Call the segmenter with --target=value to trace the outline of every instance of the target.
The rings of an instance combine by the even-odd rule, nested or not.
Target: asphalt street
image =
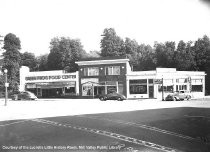
[[[0,151],[4,151],[13,152],[18,151],[33,152],[38,151],[42,152],[49,151],[69,152],[74,151],[89,152],[112,151],[110,152],[123,151],[131,151],[136,152],[140,151],[151,152],[164,152],[162,151],[173,152],[179,151],[188,152],[210,152],[210,109],[204,104],[209,105],[209,101],[189,101],[192,102],[202,102],[202,107],[191,106],[196,103],[188,104],[190,106],[180,106],[165,108],[148,109],[140,110],[138,108],[135,110],[107,112],[82,114],[46,117],[33,117],[29,119],[17,119],[0,121]],[[119,106],[126,103],[112,101],[106,104],[119,104]],[[98,105],[98,102],[94,102],[92,106]],[[143,102],[135,103],[143,106]],[[103,109],[103,107],[98,107],[98,109]]]

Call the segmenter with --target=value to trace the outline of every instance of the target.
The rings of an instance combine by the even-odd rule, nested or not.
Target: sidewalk
[[[86,114],[101,113],[114,112],[129,111],[140,110],[155,109],[162,108],[185,107],[201,107],[210,108],[210,97],[206,100],[200,99],[201,100],[181,101],[162,101],[155,99],[128,100],[122,101],[101,101],[98,99],[39,99],[36,101],[13,101],[9,99],[5,107],[5,100],[0,98],[0,121],[10,120],[23,119],[41,118],[46,117],[54,117],[58,116],[77,115]]]

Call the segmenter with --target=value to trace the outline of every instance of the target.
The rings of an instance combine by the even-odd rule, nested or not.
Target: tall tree
[[[83,57],[84,53],[85,55],[86,53],[83,49],[83,47],[79,39],[72,39],[64,37],[60,37],[62,38],[54,38],[51,40],[50,47],[50,52],[48,56],[48,63],[47,63],[49,70],[62,70],[64,69],[68,71],[69,72],[73,72],[77,70],[77,64],[75,64],[75,60],[76,61]]]
[[[210,57],[210,40],[206,35],[204,36],[202,37],[204,38],[199,38],[195,43],[193,48],[195,52],[195,60],[197,67],[198,70],[202,71],[206,71],[209,66],[208,61]]]
[[[157,59],[157,65],[156,63],[157,67],[167,67],[167,56],[165,50],[165,45],[162,43],[155,42],[154,48],[155,52],[155,56]]]
[[[26,66],[28,66],[29,67],[31,71],[35,71],[37,67],[37,63],[38,64],[35,56],[34,53],[27,52],[23,52],[25,53],[21,54],[21,65]]]
[[[37,62],[36,71],[47,71],[48,69],[47,63],[48,61],[48,54],[43,54],[45,55],[41,55],[37,57],[36,58]]]
[[[9,84],[9,89],[12,89],[13,91],[18,89],[19,79],[19,68],[21,60],[20,52],[19,51],[21,48],[21,43],[18,37],[17,38],[15,34],[9,33],[4,38],[4,44],[3,49],[6,51],[3,54],[4,59],[3,68],[6,68],[8,71],[8,81],[10,85]]]
[[[118,36],[117,35],[114,29],[112,28],[106,28],[103,33],[102,35],[103,37],[101,41],[101,55],[102,57],[115,56],[120,56],[125,55],[124,43],[123,39],[122,39]]]

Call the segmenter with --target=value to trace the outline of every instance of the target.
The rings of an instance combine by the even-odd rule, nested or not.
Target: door
[[[149,98],[154,98],[154,86],[149,86]]]

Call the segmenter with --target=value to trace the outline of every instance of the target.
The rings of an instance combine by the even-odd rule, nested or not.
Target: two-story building
[[[114,57],[116,58],[101,58],[95,59],[83,60],[76,62],[79,66],[79,95],[82,96],[88,96],[92,97],[93,96],[97,96],[101,94],[106,94],[113,90],[117,92],[122,94],[127,95],[127,90],[126,75],[130,69],[129,63],[129,59],[125,58],[118,58]]]

